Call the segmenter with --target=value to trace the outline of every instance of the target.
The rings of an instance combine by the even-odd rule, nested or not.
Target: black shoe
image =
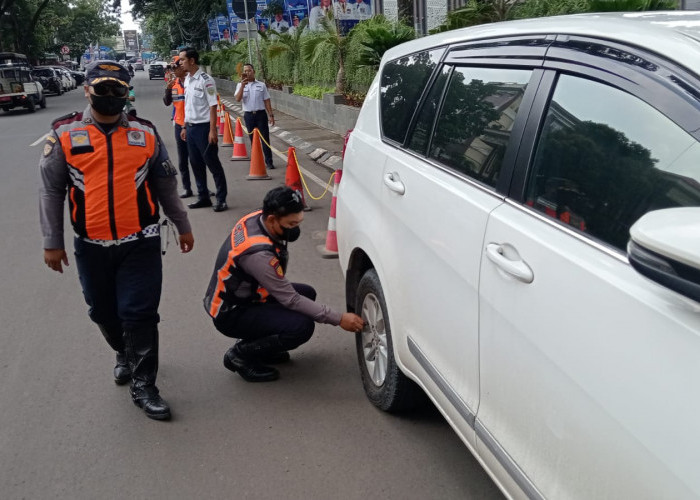
[[[237,372],[245,380],[249,382],[260,382],[273,381],[279,379],[279,374],[278,370],[263,365],[256,361],[242,358],[237,354],[236,345],[225,353],[223,363],[226,368],[233,372]]]
[[[131,377],[132,373],[130,368],[127,362],[125,354],[122,352],[117,352],[116,357],[116,364],[113,372],[114,376],[114,380],[117,385],[123,385],[131,381]]]
[[[285,351],[280,351],[263,354],[258,357],[259,361],[265,364],[282,364],[290,361],[291,357],[288,351],[284,350]],[[241,342],[240,339],[237,343]]]
[[[185,190],[179,194],[179,197],[182,199],[188,198],[193,196],[193,192],[189,190]]]
[[[266,364],[280,364],[285,363],[290,361],[291,357],[288,351],[281,351],[279,352],[266,354],[259,357],[260,361]]]
[[[171,417],[170,409],[167,403],[160,397],[158,389],[154,386],[148,386],[139,388],[131,388],[130,393],[133,401],[136,406],[143,409],[145,413],[149,418],[157,420],[169,420]]]
[[[194,209],[206,207],[211,207],[212,203],[210,199],[201,199],[196,202],[189,204],[188,205],[189,208]]]
[[[267,167],[265,168],[270,169],[275,169],[275,166],[273,164],[269,164],[265,166]]]
[[[213,211],[216,212],[222,212],[228,209],[226,202],[221,202],[223,203],[218,203],[214,206]]]

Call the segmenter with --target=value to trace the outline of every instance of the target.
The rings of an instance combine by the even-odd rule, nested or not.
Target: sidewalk
[[[270,128],[270,133],[290,145],[296,148],[298,156],[304,154],[317,163],[331,171],[342,168],[342,153],[344,142],[344,137],[333,132],[276,110],[273,103],[276,125]],[[220,89],[221,100],[227,110],[242,117],[243,113],[241,105],[235,101],[233,93]]]

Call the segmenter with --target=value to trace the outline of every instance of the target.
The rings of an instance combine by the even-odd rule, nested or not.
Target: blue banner
[[[219,40],[231,42],[231,36],[230,25],[229,21],[228,16],[220,13],[217,17],[217,21],[219,36]]]
[[[207,22],[209,30],[209,34],[210,42],[215,43],[213,42],[218,42],[220,40],[218,28],[217,21],[216,19],[208,19]]]

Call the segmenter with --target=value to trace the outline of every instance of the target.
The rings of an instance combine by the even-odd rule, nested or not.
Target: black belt
[[[267,111],[263,109],[264,110],[248,111],[243,112],[249,114],[263,113]]]
[[[210,125],[210,122],[208,121],[206,122],[194,123],[190,122],[186,122],[185,125],[187,127],[197,126],[206,125]]]

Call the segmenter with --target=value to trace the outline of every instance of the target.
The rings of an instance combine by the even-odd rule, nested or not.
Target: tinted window
[[[452,168],[490,186],[496,186],[504,154],[517,113],[531,75],[531,71],[525,70],[470,68],[456,68],[452,75],[430,148],[429,156]]]
[[[381,93],[380,98],[381,108],[382,130],[384,136],[395,141],[403,143],[408,125],[422,93],[444,50],[440,49],[411,55],[389,62],[383,68],[381,79]]]
[[[451,66],[445,66],[438,77],[435,81],[428,95],[424,101],[423,105],[417,119],[408,147],[412,150],[424,155],[427,154],[427,149],[440,102],[447,79],[451,70]]]
[[[563,75],[557,85],[539,142],[532,172],[527,185],[527,204],[567,225],[623,250],[628,240],[630,226],[647,211],[678,206],[700,206],[700,148],[696,140],[651,106],[624,92],[599,83]],[[689,108],[690,113],[698,112]]]

